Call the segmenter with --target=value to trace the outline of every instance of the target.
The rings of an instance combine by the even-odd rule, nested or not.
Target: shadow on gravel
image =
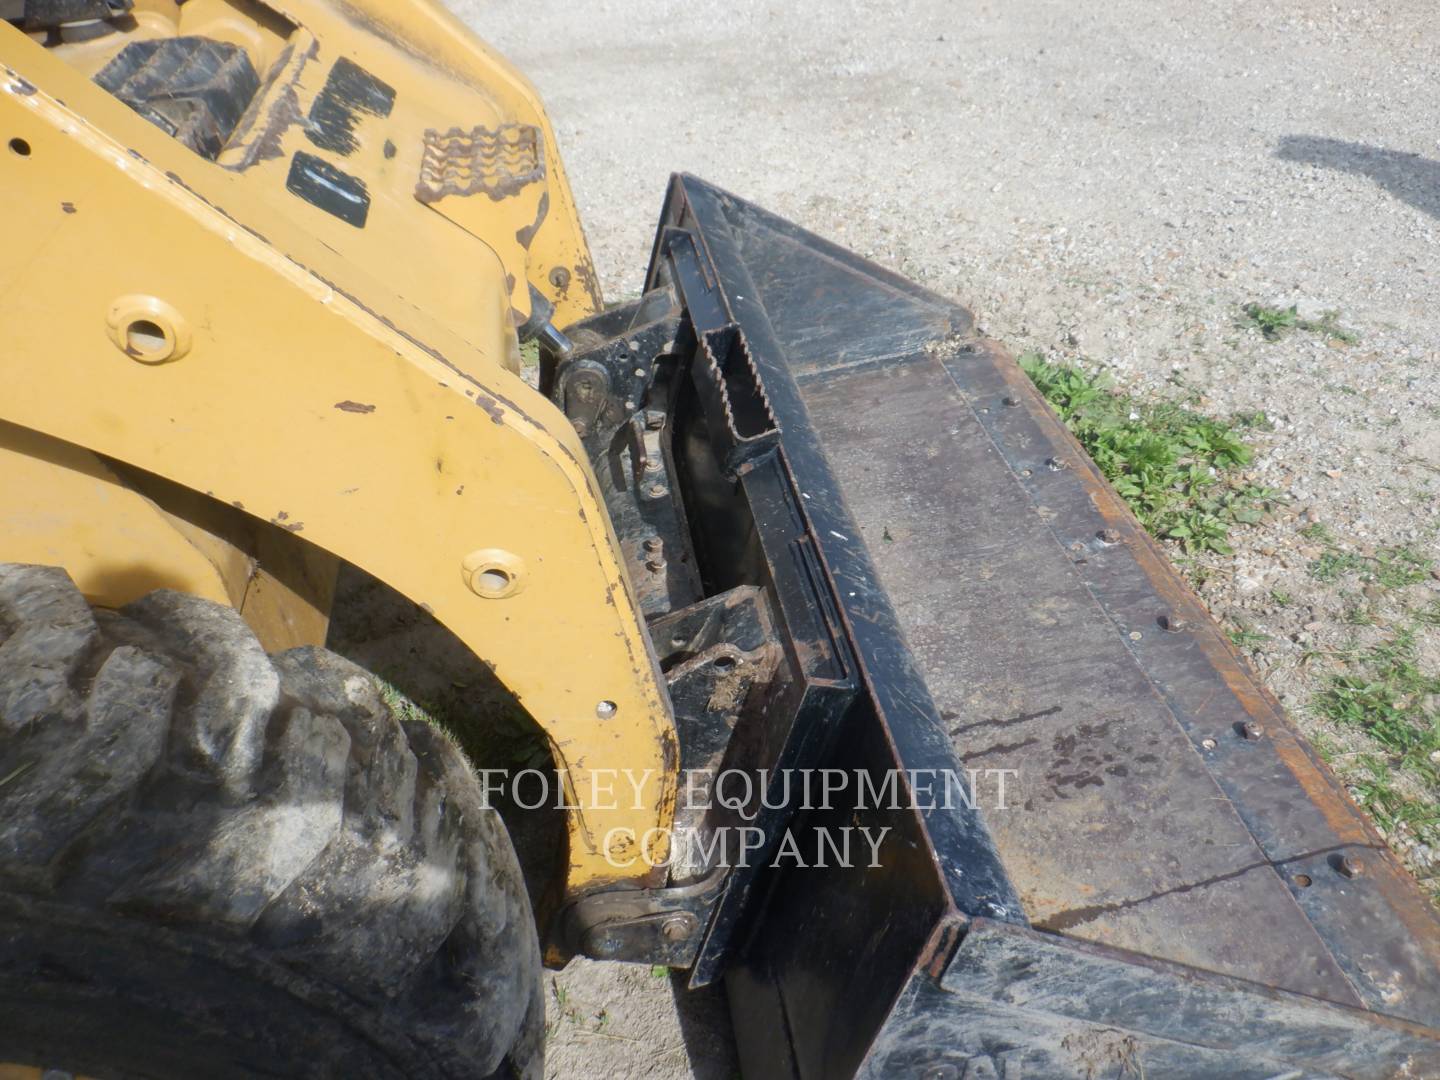
[[[1274,155],[1282,160],[1309,164],[1366,176],[1399,198],[1433,217],[1440,218],[1440,163],[1413,153],[1394,151],[1326,137],[1294,135],[1281,138]]]
[[[672,970],[670,978],[677,1014],[693,1080],[735,1080],[739,1075],[739,1065],[734,1043],[728,1006],[722,982],[697,990],[687,990],[689,971]]]

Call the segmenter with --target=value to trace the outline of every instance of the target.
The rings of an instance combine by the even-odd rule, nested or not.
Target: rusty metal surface
[[[806,384],[807,402],[862,529],[882,535],[874,556],[959,754],[968,767],[1017,769],[1010,810],[987,810],[987,820],[1033,924],[1342,1001],[1359,1003],[1308,923],[1249,835],[1099,606],[938,364],[924,361],[880,370],[861,370]]]
[[[1010,810],[987,809],[986,822],[1036,927],[1432,1024],[1440,1020],[1440,922],[1167,562],[1006,354],[973,335],[966,312],[738,200],[732,206],[746,261],[820,439],[960,756],[969,767],[1017,769]],[[1346,879],[1334,866],[1344,854],[1363,857],[1368,872]],[[1260,738],[1244,737],[1246,723],[1260,726]]]
[[[971,768],[1013,770],[1005,810],[984,794],[980,814],[966,807],[842,805],[806,810],[791,825],[808,835],[853,825],[881,832],[875,860],[771,869],[747,892],[727,988],[745,1075],[786,1077],[1165,1077],[1169,1080],[1299,1080],[1437,1076],[1440,922],[1167,563],[1006,354],[977,336],[965,311],[768,213],[688,177],[673,181],[648,285],[674,284],[698,339],[715,334],[708,388],[709,466],[681,484],[711,572],[740,562],[744,536],[703,524],[708,500],[721,512],[734,485],[750,493],[757,521],[804,522],[813,546],[808,572],[829,581],[826,625],[852,657],[860,689],[815,750],[839,773]],[[768,487],[778,457],[798,478],[789,504]]]

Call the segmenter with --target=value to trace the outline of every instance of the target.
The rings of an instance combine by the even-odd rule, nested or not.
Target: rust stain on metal
[[[547,189],[540,197],[536,217],[532,223],[517,230],[516,238],[522,248],[528,249],[533,241],[535,235],[543,223],[549,208],[549,194]]]
[[[573,277],[578,281],[581,287],[590,298],[597,310],[603,308],[603,301],[599,281],[588,252],[581,252],[575,264]]]
[[[244,142],[245,148],[240,160],[222,167],[235,172],[242,172],[261,162],[283,156],[282,138],[289,128],[303,120],[296,87],[304,66],[318,55],[318,42],[312,42],[309,48],[301,55],[292,72],[286,79],[262,120],[260,116],[263,95],[257,95],[240,122],[238,131],[231,141]],[[269,79],[274,79],[292,61],[295,45],[288,45],[271,67]]]
[[[494,423],[501,425],[504,421],[504,411],[494,399],[485,395],[477,393],[475,397],[475,403],[488,414]]]
[[[336,403],[333,408],[345,412],[359,414],[369,414],[375,412],[376,408],[375,404],[366,404],[353,401],[348,399]]]
[[[513,195],[528,185],[545,179],[543,137],[538,127],[529,124],[509,123],[493,129],[478,126],[467,131],[455,127],[443,133],[430,128],[424,133],[422,161],[414,196],[422,203],[431,204],[449,195],[466,196],[483,193],[496,202]]]
[[[956,911],[953,917],[942,921],[931,935],[917,961],[918,966],[925,970],[932,978],[939,979],[944,975],[967,927],[967,919]]]

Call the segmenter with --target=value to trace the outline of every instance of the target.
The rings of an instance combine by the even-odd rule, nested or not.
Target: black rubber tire
[[[268,657],[234,610],[180,593],[157,591],[117,612],[92,610],[62,570],[0,563],[0,1060],[54,1067],[99,1077],[539,1077],[542,1066],[544,1012],[535,926],[510,840],[456,745],[429,724],[396,720],[363,670],[323,649],[301,648]]]

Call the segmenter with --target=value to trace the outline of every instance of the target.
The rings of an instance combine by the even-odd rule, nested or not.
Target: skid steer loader
[[[0,0],[0,492],[0,1072],[7,1076],[540,1076],[544,1046],[540,968],[578,955],[683,968],[693,988],[724,981],[745,1077],[953,1080],[1440,1078],[1440,928],[1435,913],[1005,352],[957,306],[689,175],[671,180],[639,300],[604,307],[550,127],[530,86],[432,0]],[[341,563],[373,575],[454,632],[544,731],[565,828],[552,880],[528,891],[483,774],[434,725],[396,715],[362,669],[322,649]],[[692,777],[740,778],[710,798],[692,799]]]

